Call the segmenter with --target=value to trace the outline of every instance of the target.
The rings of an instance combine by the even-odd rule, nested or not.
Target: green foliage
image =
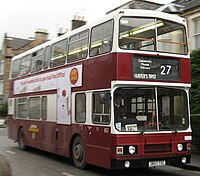
[[[191,103],[191,113],[194,114],[199,114],[200,112],[200,50],[194,50],[191,54],[191,70],[192,82],[192,86],[190,90],[192,100]]]
[[[6,117],[8,112],[8,104],[6,103],[2,103],[4,104],[0,104],[0,117]]]

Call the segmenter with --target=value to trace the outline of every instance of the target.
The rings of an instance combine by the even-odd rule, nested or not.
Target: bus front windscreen
[[[187,54],[188,50],[187,48],[187,44],[185,28],[182,24],[179,24],[174,22],[161,19],[148,18],[134,17],[123,17],[120,19],[119,34],[119,46],[121,49],[130,50],[154,51],[161,52],[179,54]]]
[[[119,88],[115,90],[114,95],[113,104],[114,102],[114,117],[115,127],[118,131],[135,132],[142,132],[140,133],[155,131],[172,131],[176,132],[182,130],[187,130],[189,126],[189,122],[187,94],[184,90],[167,88],[153,87],[137,87],[135,88]]]

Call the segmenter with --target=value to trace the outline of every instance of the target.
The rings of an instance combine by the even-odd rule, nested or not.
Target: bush
[[[6,117],[8,112],[8,104],[6,103],[2,103],[4,104],[0,104],[0,117]]]

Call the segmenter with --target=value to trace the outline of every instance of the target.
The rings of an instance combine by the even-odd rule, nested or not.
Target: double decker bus
[[[189,89],[191,85],[190,63],[186,25],[185,19],[177,16],[160,12],[144,10],[132,10],[128,9],[117,11],[90,25],[86,25],[36,47],[17,56],[13,57],[11,64],[10,81],[9,116],[9,137],[18,142],[20,148],[32,147],[71,158],[76,167],[84,168],[86,164],[90,164],[110,169],[122,169],[142,167],[151,167],[175,164],[184,164],[190,162],[191,152],[192,132],[190,122],[189,97]]]

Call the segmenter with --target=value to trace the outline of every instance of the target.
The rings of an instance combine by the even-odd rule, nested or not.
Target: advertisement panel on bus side
[[[42,91],[46,91],[56,89],[57,91],[57,123],[60,124],[70,124],[71,122],[70,118],[71,114],[71,88],[73,87],[77,87],[82,86],[82,65],[79,65],[75,66],[59,70],[42,74],[21,79],[14,81],[14,95],[25,93],[37,92]],[[9,110],[10,108],[9,114],[13,114],[12,105],[11,103]]]

